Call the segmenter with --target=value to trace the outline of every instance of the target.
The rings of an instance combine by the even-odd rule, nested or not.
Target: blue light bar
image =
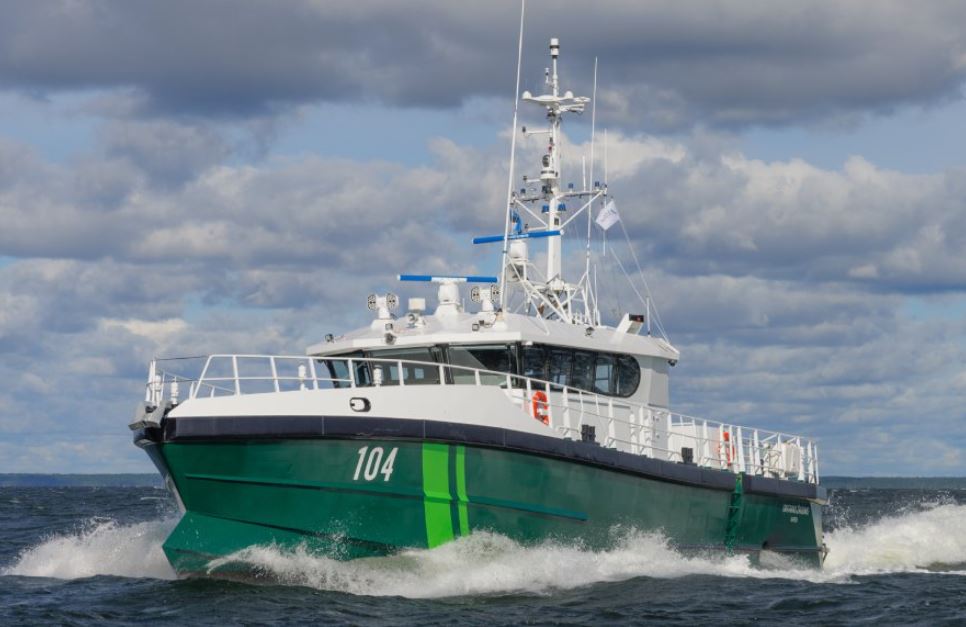
[[[419,282],[432,282],[437,283],[447,281],[475,283],[497,283],[499,279],[493,276],[469,275],[425,275],[406,274],[402,275],[398,275],[398,280],[402,281]]]
[[[562,231],[556,230],[542,231],[528,232],[517,234],[511,234],[508,239],[510,240],[521,239],[543,238],[560,235]],[[473,238],[472,244],[481,244],[497,242],[502,242],[505,236],[499,235],[484,236]]]

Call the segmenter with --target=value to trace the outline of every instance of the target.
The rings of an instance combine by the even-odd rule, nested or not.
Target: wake
[[[966,577],[966,505],[943,504],[919,511],[882,518],[865,526],[835,530],[825,535],[830,553],[823,570],[804,568],[778,556],[763,560],[767,567],[753,567],[746,556],[691,557],[678,554],[659,533],[627,532],[612,550],[596,551],[549,542],[536,546],[522,546],[503,536],[481,532],[431,550],[409,550],[394,556],[344,562],[309,553],[305,548],[286,549],[270,546],[250,547],[209,564],[211,570],[237,564],[272,582],[361,595],[427,598],[508,593],[545,594],[600,582],[619,581],[639,577],[670,578],[698,575],[765,579],[780,578],[823,583],[852,583],[855,576],[907,572],[937,572]],[[12,566],[0,570],[0,574],[71,579],[103,575],[165,579],[175,578],[160,547],[176,520],[167,519],[121,526],[113,521],[92,521],[80,532],[52,537],[23,552]]]

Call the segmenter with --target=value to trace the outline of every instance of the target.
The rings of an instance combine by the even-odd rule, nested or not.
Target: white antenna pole
[[[646,317],[647,335],[650,336],[652,331],[651,330],[651,300],[649,295],[648,295],[645,302],[646,306]]]
[[[593,81],[592,104],[592,123],[591,146],[590,173],[591,185],[593,185],[593,179],[595,152],[595,126],[596,108],[597,70],[598,60],[595,56]],[[585,259],[585,274],[590,284],[591,243],[593,215],[593,202],[587,208],[587,233]],[[586,178],[584,184],[584,190],[587,190]]]
[[[586,156],[582,156],[582,190],[587,190],[587,179],[586,160]]]
[[[600,294],[597,290],[598,283],[597,282],[597,265],[595,262],[594,267],[594,326],[600,326]]]
[[[607,134],[607,130],[605,127],[604,132],[604,164],[603,162],[604,170],[604,186],[606,189],[608,178],[607,160],[608,148]]]
[[[605,127],[604,132],[604,144],[603,148],[604,152],[603,162],[604,172],[604,184],[603,186],[606,191],[607,185],[607,130]],[[601,254],[606,254],[606,231],[604,231],[603,236],[603,253]]]
[[[521,5],[518,48],[518,59],[515,89],[513,97],[514,105],[513,121],[511,132],[511,150],[509,168],[504,237],[503,239],[501,281],[500,285],[501,297],[500,304],[501,310],[505,310],[507,299],[506,279],[510,228],[511,204],[513,197],[516,134],[517,128],[521,73],[525,9],[525,0],[521,0]]]
[[[596,101],[597,79],[597,68],[598,62],[597,57],[595,57],[593,82],[594,82],[592,98],[592,126],[591,145],[590,168],[590,177],[591,185],[593,185],[595,156],[595,133]],[[588,226],[587,230],[588,248],[591,235],[592,213],[592,207],[588,207]]]

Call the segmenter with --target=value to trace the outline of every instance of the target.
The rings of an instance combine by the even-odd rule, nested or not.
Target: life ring
[[[549,407],[548,398],[545,392],[538,390],[533,393],[531,403],[531,413],[532,417],[546,425],[549,425]]]
[[[732,466],[733,459],[736,455],[736,449],[735,444],[731,442],[730,433],[729,431],[723,431],[723,440],[719,445],[719,458],[723,452],[725,458],[726,464],[728,467]]]

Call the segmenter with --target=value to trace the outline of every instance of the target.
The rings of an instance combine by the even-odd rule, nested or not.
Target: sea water
[[[178,516],[165,492],[151,488],[0,488],[0,624],[62,623],[67,624],[191,623],[196,624],[316,623],[419,624],[601,624],[635,622],[662,624],[878,624],[966,625],[966,480],[946,481],[943,488],[890,489],[856,486],[833,490],[825,515],[828,558],[822,570],[802,568],[776,555],[757,568],[743,556],[702,558],[679,555],[660,534],[618,529],[618,545],[606,552],[553,543],[525,547],[497,534],[479,533],[432,550],[409,551],[391,557],[341,562],[314,555],[302,549],[284,550],[272,546],[252,547],[213,563],[240,562],[258,575],[248,582],[207,579],[177,580],[160,547]]]

